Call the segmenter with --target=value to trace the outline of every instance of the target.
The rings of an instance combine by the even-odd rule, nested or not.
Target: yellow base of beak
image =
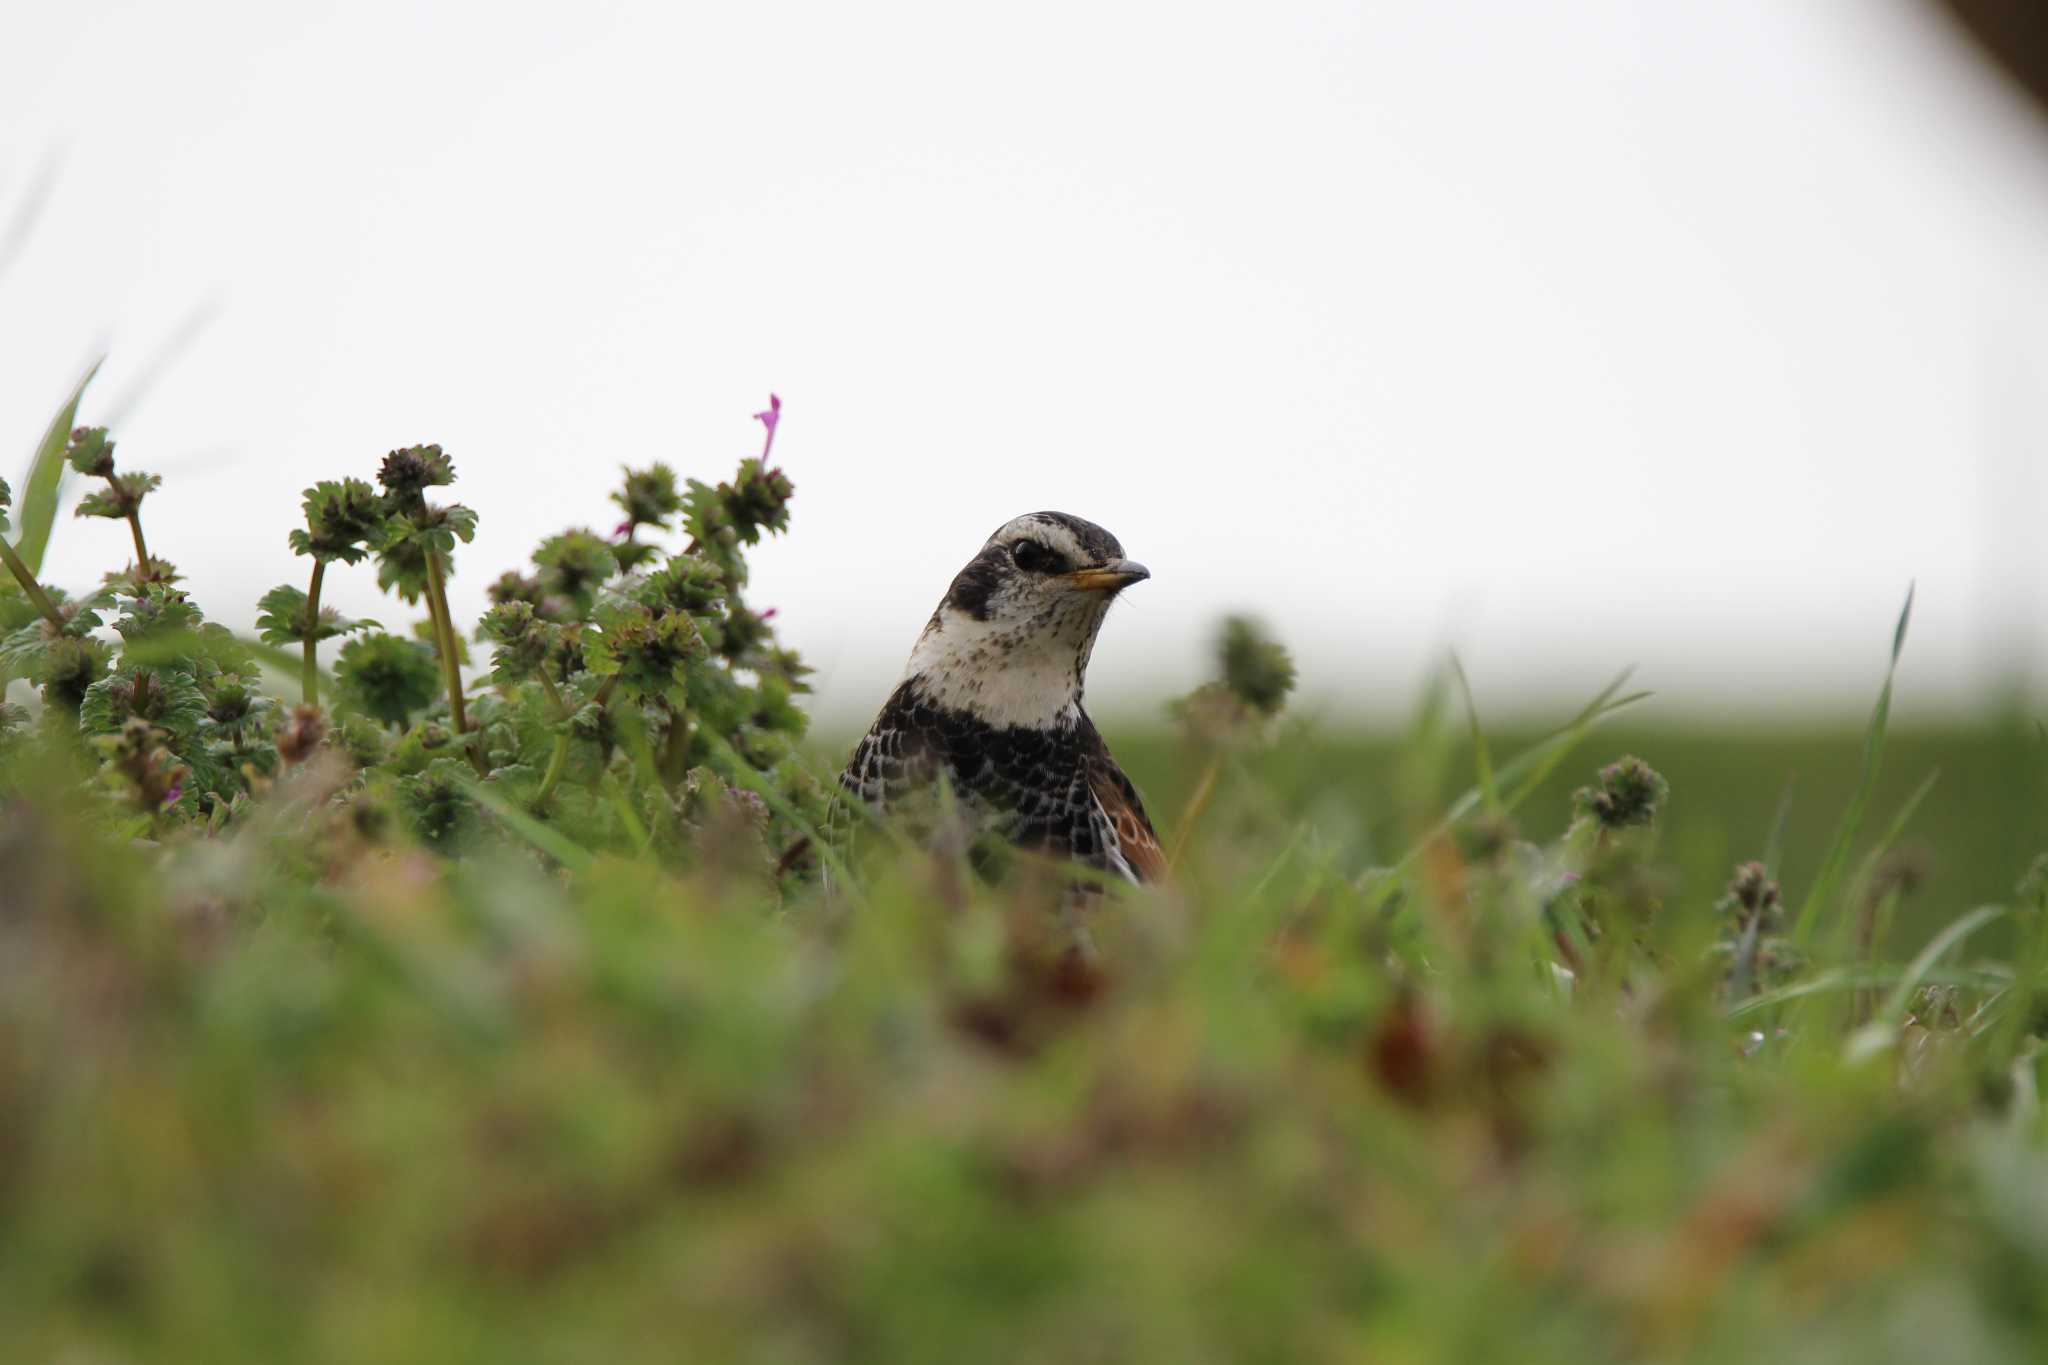
[[[1150,572],[1141,564],[1126,559],[1109,564],[1079,570],[1066,575],[1068,581],[1076,588],[1086,590],[1099,590],[1118,589],[1150,577]]]

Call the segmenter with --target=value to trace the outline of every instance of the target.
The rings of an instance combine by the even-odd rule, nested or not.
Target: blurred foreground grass
[[[103,836],[56,758],[16,757],[0,841],[0,1359],[104,1361],[2023,1360],[2048,1352],[2048,1174],[2038,1102],[2042,909],[2012,888],[2041,843],[2040,754],[2008,733],[1895,734],[1859,856],[1930,766],[1945,774],[1909,827],[1935,861],[1869,952],[1843,946],[1877,877],[1850,882],[1810,946],[1815,966],[1862,963],[1860,988],[1731,997],[1725,978],[1730,863],[1764,854],[1786,773],[1800,774],[1779,866],[1796,909],[1854,783],[1860,737],[1599,732],[1514,814],[1428,831],[1473,772],[1468,748],[1445,726],[1395,740],[1297,736],[1231,757],[1174,889],[1115,896],[1092,915],[1093,960],[1073,959],[1034,881],[983,889],[957,864],[917,853],[875,867],[855,904],[784,897],[739,836],[683,873],[607,857],[574,874],[487,830],[463,858],[426,852],[335,799],[347,773],[315,762],[267,793],[231,838],[183,837],[157,849]],[[1569,792],[1626,745],[1671,779],[1660,829],[1572,817]],[[1117,745],[1170,826],[1205,758],[1122,732]],[[1984,899],[2006,917],[1908,967],[1929,936]]]

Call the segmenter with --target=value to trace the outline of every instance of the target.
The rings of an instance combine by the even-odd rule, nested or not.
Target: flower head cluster
[[[390,634],[373,634],[352,639],[341,648],[334,672],[344,697],[363,713],[389,725],[403,726],[434,702],[441,681],[433,653],[425,646]]]
[[[29,618],[0,640],[0,672],[22,677],[41,690],[45,703],[76,710],[89,687],[105,673],[112,651],[91,633],[102,624],[101,610],[110,604],[108,595],[98,593],[83,599],[70,599],[57,588],[46,589],[59,618],[54,622],[39,616]]]
[[[668,464],[658,462],[644,470],[625,469],[624,486],[609,496],[625,513],[625,520],[618,529],[618,534],[631,536],[641,525],[663,531],[670,529],[671,519],[682,510],[683,501],[675,471]]]
[[[629,698],[666,700],[673,704],[685,704],[690,664],[707,652],[702,633],[689,615],[674,611],[656,613],[637,603],[626,602],[601,605],[593,617],[597,629],[583,636],[584,666],[599,677],[617,677],[619,689]]]
[[[1781,926],[1783,908],[1779,884],[1770,877],[1763,863],[1751,860],[1738,866],[1723,897],[1715,903],[1715,911],[1727,919],[1732,931],[1738,935],[1749,931],[1753,925],[1760,934],[1775,934]]]
[[[385,503],[367,481],[353,478],[321,482],[304,491],[302,504],[306,525],[289,533],[290,546],[296,554],[323,561],[353,564],[361,561],[382,531],[387,514]]]
[[[1269,717],[1278,713],[1295,684],[1296,672],[1287,648],[1267,636],[1258,624],[1246,617],[1233,616],[1226,619],[1218,649],[1223,680],[1231,693],[1259,715]]]
[[[411,514],[424,505],[424,491],[430,487],[451,485],[456,477],[452,460],[437,443],[393,450],[383,458],[378,475],[390,512]]]
[[[1600,769],[1596,785],[1579,789],[1573,796],[1574,810],[1583,818],[1590,819],[1603,829],[1612,830],[1650,826],[1670,794],[1668,782],[1639,757],[1627,756]]]
[[[494,646],[492,677],[496,684],[509,685],[528,680],[537,675],[560,646],[561,628],[540,616],[530,602],[515,599],[501,602],[484,614],[479,623],[479,636]]]
[[[310,602],[305,592],[292,585],[279,585],[260,598],[257,625],[260,639],[272,645],[322,641],[366,629],[382,627],[374,619],[347,619],[333,607],[323,606],[315,613],[310,612]]]
[[[66,453],[67,462],[79,473],[101,478],[106,487],[83,497],[75,511],[76,516],[122,520],[137,517],[145,497],[161,485],[161,476],[138,472],[116,472],[113,443],[104,427],[82,427],[72,431]]]
[[[67,461],[74,470],[89,477],[109,477],[115,472],[114,445],[105,427],[78,427],[70,433],[65,453]]]
[[[793,484],[781,470],[767,468],[760,459],[743,460],[734,481],[710,485],[691,479],[684,521],[699,548],[735,578],[743,573],[739,547],[757,545],[764,534],[787,530],[788,506],[794,492]]]
[[[544,540],[534,553],[533,559],[541,571],[538,579],[543,594],[565,598],[574,613],[580,615],[592,604],[600,587],[618,572],[620,565],[613,546],[587,529],[572,529]]]

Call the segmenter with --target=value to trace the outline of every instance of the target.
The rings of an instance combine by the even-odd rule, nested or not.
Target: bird
[[[1144,804],[1082,705],[1086,672],[1096,637],[1110,606],[1123,590],[1151,576],[1106,529],[1075,515],[1046,511],[1017,516],[996,530],[953,580],[912,650],[903,677],[858,745],[839,780],[848,793],[882,815],[898,811],[945,780],[973,824],[1020,848],[1079,863],[1138,884],[1163,881],[1168,863]]]

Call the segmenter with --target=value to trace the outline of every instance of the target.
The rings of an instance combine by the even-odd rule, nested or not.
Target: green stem
[[[460,668],[456,652],[454,631],[445,593],[445,578],[438,553],[429,550],[426,557],[429,608],[448,693],[452,725],[479,777],[488,778],[488,767],[469,738]]]
[[[0,555],[30,601],[50,624],[61,632],[66,624],[64,617],[36,579],[34,574],[9,543],[0,538]]]
[[[535,798],[535,812],[544,810],[566,767],[570,749],[570,738],[566,732],[557,737],[541,786]]]
[[[137,568],[146,572],[149,562],[149,557],[147,552],[139,517],[139,509],[131,507],[125,516],[130,526],[137,555]]]
[[[303,662],[302,679],[303,701],[309,706],[318,704],[317,638],[320,618],[320,603],[326,560],[316,557],[307,596],[306,619],[306,634],[303,640]]]
[[[664,780],[671,783],[678,781],[682,777],[687,756],[687,715],[665,701],[662,708],[667,714],[669,728],[659,763],[660,771]]]
[[[571,742],[566,729],[556,738],[542,783],[535,800],[535,812],[543,811],[566,766]],[[547,666],[544,662],[536,675],[557,714],[559,720],[566,722],[571,714],[563,698],[547,672]]]
[[[616,687],[620,675],[614,674],[605,678],[591,700],[602,716]],[[601,761],[601,767],[608,767],[612,756],[612,747],[609,737],[600,729],[599,740]]]

